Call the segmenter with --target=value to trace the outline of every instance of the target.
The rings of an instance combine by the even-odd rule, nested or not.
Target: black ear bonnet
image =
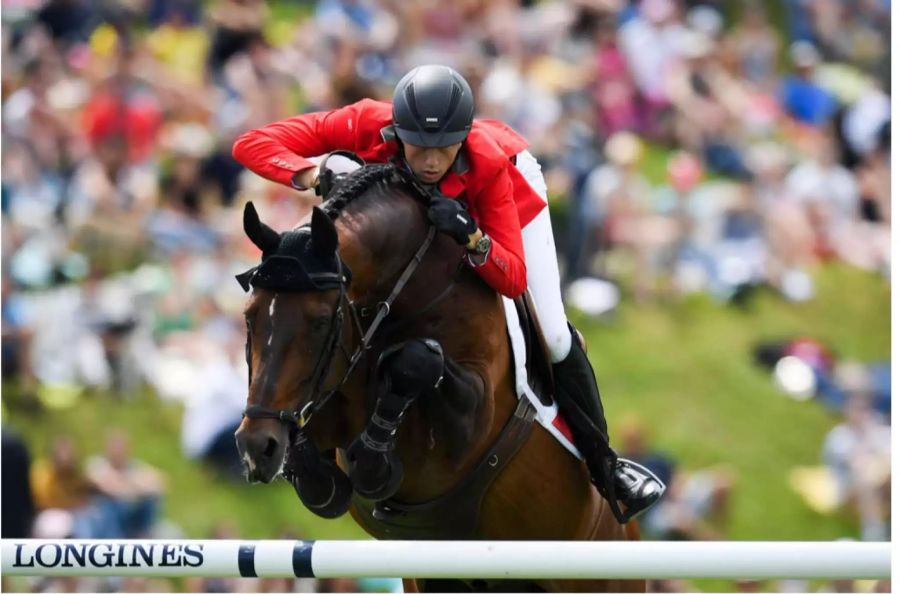
[[[342,262],[337,252],[337,234],[333,221],[320,209],[315,207],[310,224],[279,234],[260,221],[252,203],[247,203],[244,213],[244,230],[253,243],[262,250],[262,263],[235,277],[246,292],[252,287],[284,292],[321,291],[349,285],[351,277],[349,268]]]

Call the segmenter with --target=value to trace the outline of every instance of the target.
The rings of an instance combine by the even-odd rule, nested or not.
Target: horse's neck
[[[496,437],[514,407],[505,319],[500,298],[468,268],[458,269],[461,253],[451,240],[438,234],[423,260],[399,295],[384,325],[385,334],[378,336],[375,351],[410,338],[432,338],[441,343],[446,358],[453,361],[461,384],[479,388],[474,407],[471,394],[444,390],[438,394],[425,396],[411,408],[401,430],[398,451],[404,462],[406,479],[398,497],[411,502],[441,495],[455,485],[464,473],[476,464]],[[353,271],[353,299],[371,306],[386,297],[423,241],[427,228],[418,208],[404,210],[391,212],[375,212],[373,218],[383,226],[379,229],[365,228],[373,222],[350,216],[339,228],[343,257]],[[336,426],[346,427],[345,444],[363,430],[372,409],[367,397],[371,388],[365,380],[374,380],[374,375],[361,368],[344,391],[342,420]],[[440,296],[448,286],[449,291],[426,312],[420,313],[421,308]]]
[[[429,312],[409,320],[409,325],[394,337],[387,337],[388,343],[410,338],[434,338],[441,344],[445,358],[445,379],[441,391],[422,396],[410,410],[401,430],[398,451],[404,464],[406,479],[397,495],[400,500],[411,502],[430,500],[449,492],[481,459],[496,439],[514,407],[509,349],[506,337],[503,308],[499,298],[467,269],[454,284],[450,292]],[[428,297],[410,300],[411,307],[420,308],[443,290],[448,280],[426,282],[418,293]],[[402,316],[405,310],[398,308],[398,316]]]

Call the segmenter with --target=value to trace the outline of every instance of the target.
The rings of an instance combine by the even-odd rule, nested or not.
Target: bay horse
[[[292,483],[305,506],[325,518],[349,512],[375,538],[538,540],[637,540],[636,524],[619,525],[608,505],[592,486],[586,466],[543,429],[533,429],[534,409],[515,393],[512,359],[502,299],[463,262],[464,250],[449,238],[437,234],[424,215],[428,194],[411,176],[392,165],[367,165],[346,176],[302,225],[280,234],[262,223],[251,203],[244,209],[244,231],[263,252],[262,264],[237,277],[246,290],[254,288],[245,311],[248,332],[247,357],[250,372],[248,407],[235,437],[250,481],[267,483],[282,475]],[[644,580],[510,580],[404,580],[405,589],[419,591],[644,591]]]

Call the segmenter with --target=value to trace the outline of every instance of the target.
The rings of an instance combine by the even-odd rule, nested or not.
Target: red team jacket
[[[502,122],[491,120],[475,120],[456,163],[439,183],[439,190],[448,197],[465,200],[475,221],[494,241],[485,265],[476,267],[476,271],[492,288],[509,297],[516,297],[526,290],[526,270],[521,230],[546,206],[515,167],[512,158],[528,146],[525,140]],[[315,165],[305,158],[322,155],[334,150],[351,150],[369,162],[390,162],[398,153],[398,143],[393,134],[391,103],[366,99],[342,108],[326,112],[309,113],[279,121],[242,134],[233,145],[233,155],[236,160],[263,177],[290,187],[293,173]]]

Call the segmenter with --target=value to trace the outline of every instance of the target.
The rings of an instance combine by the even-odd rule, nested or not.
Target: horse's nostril
[[[266,457],[272,457],[277,449],[278,444],[275,438],[269,437],[267,441],[266,450],[265,448],[264,455]]]

